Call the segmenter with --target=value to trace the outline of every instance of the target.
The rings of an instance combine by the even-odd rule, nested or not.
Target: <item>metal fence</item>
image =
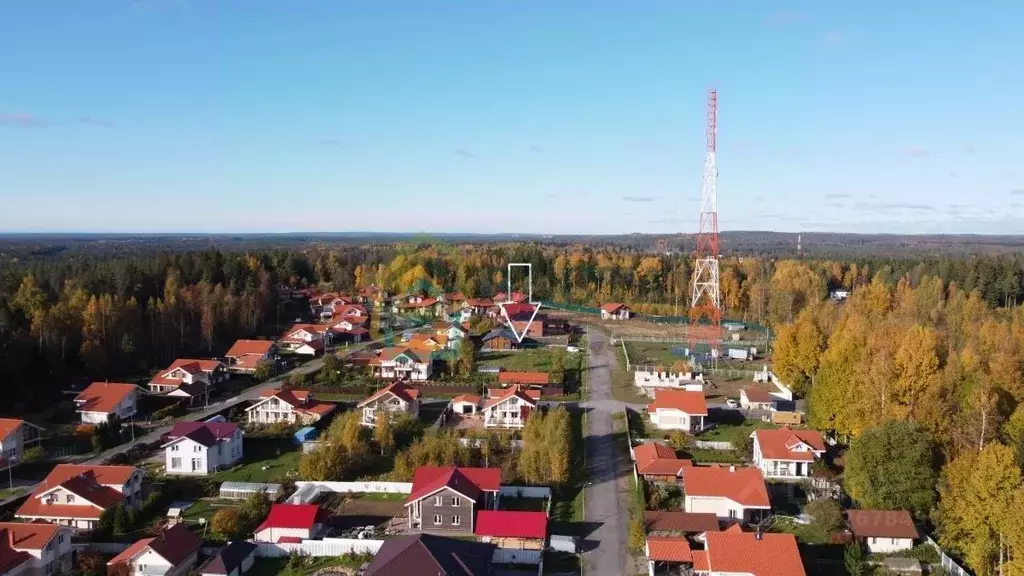
[[[693,440],[693,446],[700,449],[721,450],[732,450],[733,447],[732,443],[724,441],[715,441]]]
[[[973,576],[973,574],[958,564],[942,550],[936,542],[929,536],[926,537],[926,542],[936,548],[939,552],[940,562],[941,566],[953,576]]]

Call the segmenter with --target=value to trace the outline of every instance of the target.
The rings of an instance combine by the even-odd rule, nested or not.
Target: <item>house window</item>
[[[195,445],[194,448],[194,452],[198,452],[197,453],[201,451],[201,447],[199,445]]]
[[[171,459],[171,468],[174,469],[180,469],[182,466],[182,458],[178,457]]]
[[[46,574],[48,575],[53,574],[53,562],[48,562],[46,566]]]
[[[452,497],[451,502],[452,507],[459,507],[461,504],[460,498],[458,497]]]
[[[451,520],[453,526],[459,526],[461,522],[461,519],[459,515],[453,515]]]
[[[46,548],[45,547],[46,552],[50,552],[52,550],[53,546],[53,542],[51,539],[51,541],[47,543]]]
[[[434,516],[434,525],[441,525],[442,523],[442,516],[438,514],[437,514],[435,515]]]
[[[171,450],[176,452],[177,451],[179,450],[179,445],[176,444],[171,446]]]
[[[729,512],[729,518],[734,519],[735,519],[739,516],[737,516],[737,511],[735,510],[730,509]]]
[[[436,496],[435,499],[435,506],[443,506],[443,496]]]
[[[75,496],[71,494],[67,494],[66,499],[67,503],[69,503],[70,504],[75,502]]]

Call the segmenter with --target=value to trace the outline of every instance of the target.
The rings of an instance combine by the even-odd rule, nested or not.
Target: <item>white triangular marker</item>
[[[511,300],[509,300],[498,304],[509,328],[517,338],[518,343],[521,343],[528,331],[541,307],[541,302],[527,302],[535,308],[530,319],[527,323],[522,334],[517,333],[513,321],[509,318],[504,305],[515,303]]]

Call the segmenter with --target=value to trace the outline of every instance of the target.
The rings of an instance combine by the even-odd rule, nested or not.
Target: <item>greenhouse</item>
[[[265,492],[270,496],[271,500],[275,500],[280,497],[282,488],[283,487],[279,484],[237,482],[225,482],[220,485],[219,497],[223,499],[245,499],[258,492]]]

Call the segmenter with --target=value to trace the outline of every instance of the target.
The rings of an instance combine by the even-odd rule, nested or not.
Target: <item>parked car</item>
[[[726,405],[730,408],[734,408],[732,409],[738,408],[738,402],[734,399],[730,398],[726,400]]]
[[[570,353],[577,353],[579,352],[579,348],[575,346],[567,346],[566,350]]]

